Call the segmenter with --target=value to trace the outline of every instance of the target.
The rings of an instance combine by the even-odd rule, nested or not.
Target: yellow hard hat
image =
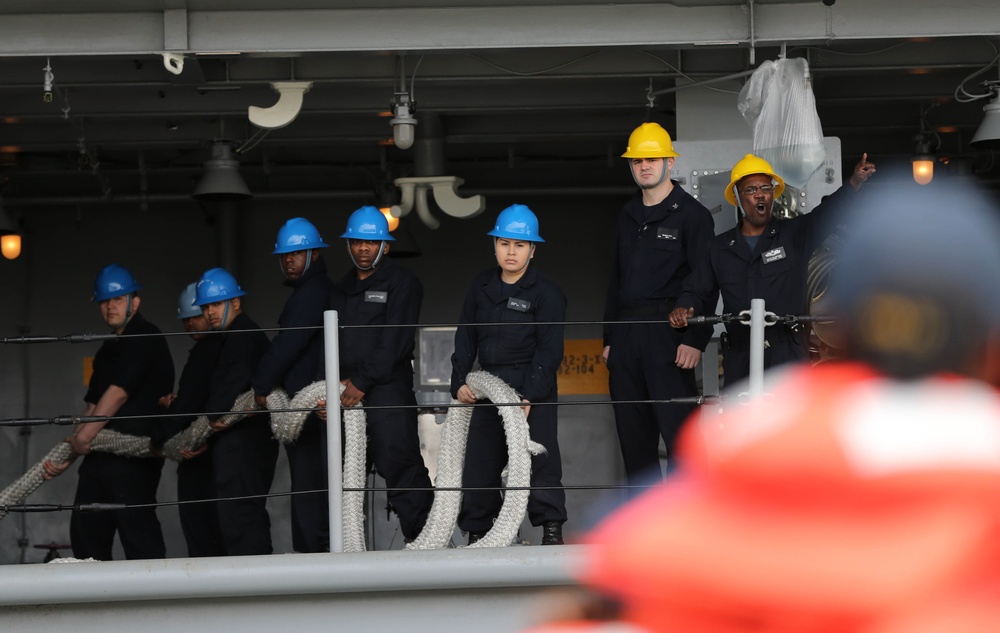
[[[656,123],[649,122],[639,125],[630,135],[627,148],[621,157],[628,158],[659,158],[678,157],[679,155],[674,151],[670,135],[663,127]]]
[[[775,199],[780,196],[784,190],[785,184],[782,178],[775,173],[771,165],[763,159],[751,154],[747,154],[732,169],[730,182],[724,193],[727,201],[734,206],[738,206],[733,188],[740,180],[749,175],[760,174],[770,176],[775,183],[774,195]]]

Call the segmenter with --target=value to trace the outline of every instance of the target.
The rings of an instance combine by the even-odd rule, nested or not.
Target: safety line
[[[232,414],[232,409],[223,412],[179,413],[169,413],[142,415],[108,416],[77,416],[65,415],[46,418],[41,417],[0,419],[0,427],[55,426],[70,426],[83,423],[165,419],[181,417],[192,418],[203,416],[211,418]],[[739,397],[721,394],[661,399],[629,400],[592,400],[541,402],[527,403],[532,407],[565,406],[655,404],[698,405],[711,404]],[[457,403],[424,405],[358,405],[356,409],[367,411],[408,409],[427,410],[450,408],[478,408],[512,406],[525,406],[525,402],[496,403],[488,402],[471,404]],[[248,415],[262,415],[274,413],[317,412],[326,410],[322,408],[288,408],[286,409],[255,409],[246,411]]]
[[[232,497],[169,501],[141,504],[98,503],[84,504],[22,504],[0,505],[0,510],[9,513],[35,513],[69,511],[94,512],[103,511],[116,511],[168,507],[209,503],[230,502],[246,500],[280,498],[312,494],[328,494],[328,489],[316,489],[304,491],[292,491]],[[391,487],[381,486],[359,487],[343,487],[344,492],[474,492],[497,492],[521,490],[534,491],[559,490],[568,491],[645,489],[655,484],[655,481],[647,485],[625,484],[550,486],[526,486],[466,487]]]

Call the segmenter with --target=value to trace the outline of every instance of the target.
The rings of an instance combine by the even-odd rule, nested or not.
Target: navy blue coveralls
[[[857,194],[852,186],[843,186],[809,213],[789,219],[772,218],[761,235],[753,252],[741,232],[742,218],[736,227],[715,237],[711,242],[707,256],[697,263],[692,273],[684,282],[684,289],[677,306],[695,309],[696,314],[714,314],[720,290],[723,301],[723,312],[735,314],[750,309],[751,298],[764,298],[766,310],[780,316],[805,314],[807,307],[807,276],[808,262],[813,252],[837,227],[832,217],[853,202]],[[783,324],[776,324],[765,328],[764,368],[809,359],[803,331],[794,330]],[[725,325],[728,342],[723,347],[723,369],[726,386],[734,385],[748,376],[750,328],[742,323],[730,323]]]
[[[293,492],[316,490],[321,491],[313,494],[296,494],[291,497],[293,549],[299,553],[329,551],[327,452],[326,425],[314,414],[309,414],[295,443],[286,446]],[[322,329],[280,331],[258,363],[251,384],[256,395],[266,395],[280,385],[290,398],[323,375],[324,349]],[[278,319],[278,325],[283,328],[323,326],[323,312],[328,309],[333,284],[328,275],[324,259],[320,255],[297,280],[285,280],[284,285],[294,288]]]
[[[158,404],[158,398],[172,390],[174,378],[173,362],[165,339],[158,328],[136,312],[123,329],[122,335],[153,335],[134,338],[121,338],[104,342],[94,357],[93,372],[84,401],[95,406],[110,385],[117,385],[129,395],[118,411],[116,416],[137,416],[154,415],[162,411]],[[70,527],[74,557],[111,560],[114,537],[117,530],[127,559],[152,559],[165,557],[165,547],[161,527],[153,507],[114,511],[72,512]],[[154,504],[163,465],[163,459],[130,457],[95,451],[85,456],[78,472],[79,479],[74,503]],[[156,419],[110,420],[104,429],[139,436],[152,436],[158,423]]]
[[[690,274],[693,263],[706,256],[714,225],[710,212],[674,181],[672,191],[660,204],[646,207],[639,191],[625,204],[617,219],[617,251],[614,256],[604,320],[625,322],[604,327],[604,344],[610,347],[608,362],[610,394],[613,401],[658,400],[697,395],[694,370],[678,368],[675,363],[678,345],[683,344],[703,350],[711,337],[712,327],[692,326],[683,331],[671,329],[667,319],[682,291],[682,281]],[[658,446],[660,436],[664,441],[668,460],[672,459],[675,440],[682,423],[692,411],[693,405],[661,404],[614,404],[615,418],[628,484],[633,485],[649,484],[650,480],[661,477]],[[663,320],[653,324],[628,323],[645,320]]]
[[[241,497],[237,499],[217,502],[219,522],[227,555],[272,554],[269,517],[264,496],[269,492],[273,480],[279,445],[272,435],[269,416],[265,413],[250,415],[210,437],[215,493],[217,498]],[[230,411],[237,397],[250,389],[251,378],[258,362],[268,348],[269,338],[247,314],[239,314],[232,321],[225,334],[211,334],[223,339],[218,362],[212,374],[210,391],[206,409],[212,412]],[[209,416],[211,422],[222,416]],[[259,330],[252,332],[239,332],[235,330]]]
[[[531,490],[527,511],[532,525],[566,521],[565,493],[561,488],[562,467],[557,434],[557,408],[554,404],[558,399],[556,374],[563,358],[564,325],[537,325],[536,322],[565,322],[567,299],[558,286],[530,264],[523,276],[514,284],[502,283],[498,266],[482,273],[474,279],[466,297],[460,318],[460,324],[515,322],[523,325],[479,326],[460,325],[456,333],[452,363],[451,394],[455,398],[478,356],[482,369],[502,379],[532,404],[528,420],[530,438],[544,446],[548,452],[532,458],[531,485],[554,489]],[[501,473],[507,461],[506,439],[498,409],[484,407],[474,409],[470,423],[463,478],[463,487],[502,487]],[[490,530],[503,505],[500,490],[464,492],[458,524],[466,532],[484,532]]]
[[[190,557],[204,557],[225,555],[218,519],[216,503],[201,501],[214,498],[211,455],[206,452],[191,459],[179,462],[177,469],[177,498],[181,503],[178,507],[180,521]],[[151,439],[152,446],[160,450],[167,440],[186,429],[200,414],[204,413],[210,387],[210,378],[217,362],[222,343],[221,335],[205,335],[192,346],[178,382],[177,392],[167,411],[172,414],[187,414],[183,416],[163,419]],[[182,503],[200,501],[196,503]]]
[[[394,324],[408,327],[376,328],[353,327],[340,331],[340,362],[341,380],[349,379],[356,388],[364,393],[363,406],[402,406],[407,408],[366,410],[369,457],[378,473],[386,480],[388,501],[399,517],[401,531],[406,539],[415,539],[422,530],[433,499],[429,476],[420,453],[412,367],[416,325],[418,321],[423,295],[422,285],[412,272],[395,264],[390,258],[383,257],[377,269],[364,280],[358,278],[357,270],[353,268],[336,284],[342,294],[333,293],[337,302],[343,301],[338,324],[345,326],[379,325]],[[393,490],[396,488],[424,488],[418,491]]]

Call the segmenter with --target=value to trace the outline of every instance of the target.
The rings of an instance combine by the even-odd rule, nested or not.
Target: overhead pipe
[[[136,204],[143,200],[150,202],[176,202],[191,203],[190,195],[183,194],[153,194],[145,196],[128,194],[106,198],[102,196],[37,197],[16,199],[6,198],[5,205],[12,208],[49,207],[114,204]],[[573,195],[596,196],[625,196],[634,192],[634,188],[626,186],[606,186],[604,187],[544,187],[534,188],[512,187],[501,187],[470,189],[468,193],[484,196],[501,196],[515,194],[526,197],[535,196],[562,196]],[[370,197],[373,192],[367,190],[356,190],[315,192],[271,192],[257,193],[253,196],[255,200],[303,200],[354,199]],[[403,196],[408,195],[404,189]],[[415,202],[411,197],[411,205]],[[414,196],[412,190],[409,195]]]

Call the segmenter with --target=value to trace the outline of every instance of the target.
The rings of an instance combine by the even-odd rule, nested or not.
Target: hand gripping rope
[[[42,477],[44,461],[56,463],[67,461],[73,453],[68,442],[60,442],[43,458],[18,479],[0,492],[0,519],[4,518],[8,512],[2,508],[11,505],[18,505],[46,481]],[[131,457],[153,457],[150,447],[150,437],[125,434],[110,430],[100,430],[91,443],[91,450]],[[164,445],[163,452],[165,456],[181,462],[180,450],[192,450],[201,446],[213,432],[205,416],[200,416],[188,428],[169,439]],[[253,408],[253,391],[248,391],[236,399],[230,413],[221,417],[221,421],[228,426],[244,418]]]
[[[466,442],[472,413],[472,408],[452,406],[447,415],[442,431],[436,487],[433,504],[422,532],[413,542],[406,545],[406,549],[440,549],[449,546],[460,508],[462,475]],[[544,452],[544,447],[530,440],[526,416],[519,405],[499,407],[507,438],[508,452],[508,486],[515,489],[508,491],[494,526],[480,541],[470,547],[498,547],[510,545],[516,536],[526,511],[530,484],[531,456]],[[363,491],[365,479],[366,417],[363,409],[353,407],[344,409],[345,454],[343,479],[345,488],[357,489],[344,492],[344,552],[365,551],[364,532]],[[520,402],[520,395],[500,379],[486,372],[473,372],[467,376],[467,383],[477,398],[489,398],[492,402],[515,403]],[[272,430],[275,437],[287,445],[297,439],[309,411],[272,412]],[[306,386],[288,402],[267,400],[269,407],[276,409],[314,409],[326,396],[325,381]]]
[[[435,486],[442,489],[435,492],[433,504],[422,532],[413,542],[406,545],[406,549],[438,549],[448,547],[461,505],[461,492],[453,490],[461,487],[465,449],[473,408],[452,406],[447,414],[442,431],[438,468]],[[508,487],[501,510],[491,530],[481,539],[469,547],[474,548],[510,546],[516,536],[526,511],[529,493],[531,466],[531,456],[546,452],[542,445],[530,440],[526,415],[519,405],[498,407],[503,422],[508,448]],[[520,403],[520,395],[502,380],[486,372],[471,372],[465,380],[477,398],[487,398],[496,403]],[[458,401],[453,400],[451,405],[459,405]]]
[[[462,476],[465,450],[472,411],[470,407],[452,406],[444,422],[436,483],[437,491],[423,531],[406,549],[439,549],[449,546],[460,508]],[[530,440],[526,415],[518,404],[498,407],[503,421],[508,447],[508,490],[494,527],[479,541],[470,547],[505,547],[512,543],[525,516],[529,492],[532,456],[544,453],[544,446]],[[360,407],[344,408],[345,453],[344,467],[344,507],[343,523],[345,552],[365,551],[363,497],[366,474],[366,415]],[[310,411],[326,398],[325,382],[319,381],[306,386],[289,401],[286,393],[279,389],[272,392],[267,398],[274,436],[285,445],[295,442]],[[72,455],[69,443],[61,442],[19,479],[0,492],[0,507],[19,504],[45,481],[42,477],[43,461],[64,462]],[[92,450],[134,457],[152,457],[149,447],[149,438],[101,430],[91,444]],[[206,416],[199,416],[188,428],[169,439],[163,447],[163,455],[181,462],[181,451],[195,449],[202,445],[213,432]],[[473,372],[467,376],[467,383],[477,397],[501,403],[520,403],[520,395],[502,380],[486,372]],[[242,419],[253,410],[253,392],[246,392],[236,399],[230,413],[219,419],[228,426]],[[0,510],[0,520],[8,513]]]
[[[364,411],[356,405],[343,409],[345,438],[344,445],[343,483],[345,488],[353,489],[344,491],[343,527],[345,552],[365,552],[363,499],[366,475],[366,416]],[[272,432],[275,438],[287,445],[296,441],[310,412],[301,410],[317,408],[319,402],[326,399],[326,381],[318,381],[304,387],[289,402],[286,393],[277,389],[268,396],[268,408],[273,409],[300,409],[296,411],[272,412],[271,416]],[[345,388],[341,385],[341,394]]]

